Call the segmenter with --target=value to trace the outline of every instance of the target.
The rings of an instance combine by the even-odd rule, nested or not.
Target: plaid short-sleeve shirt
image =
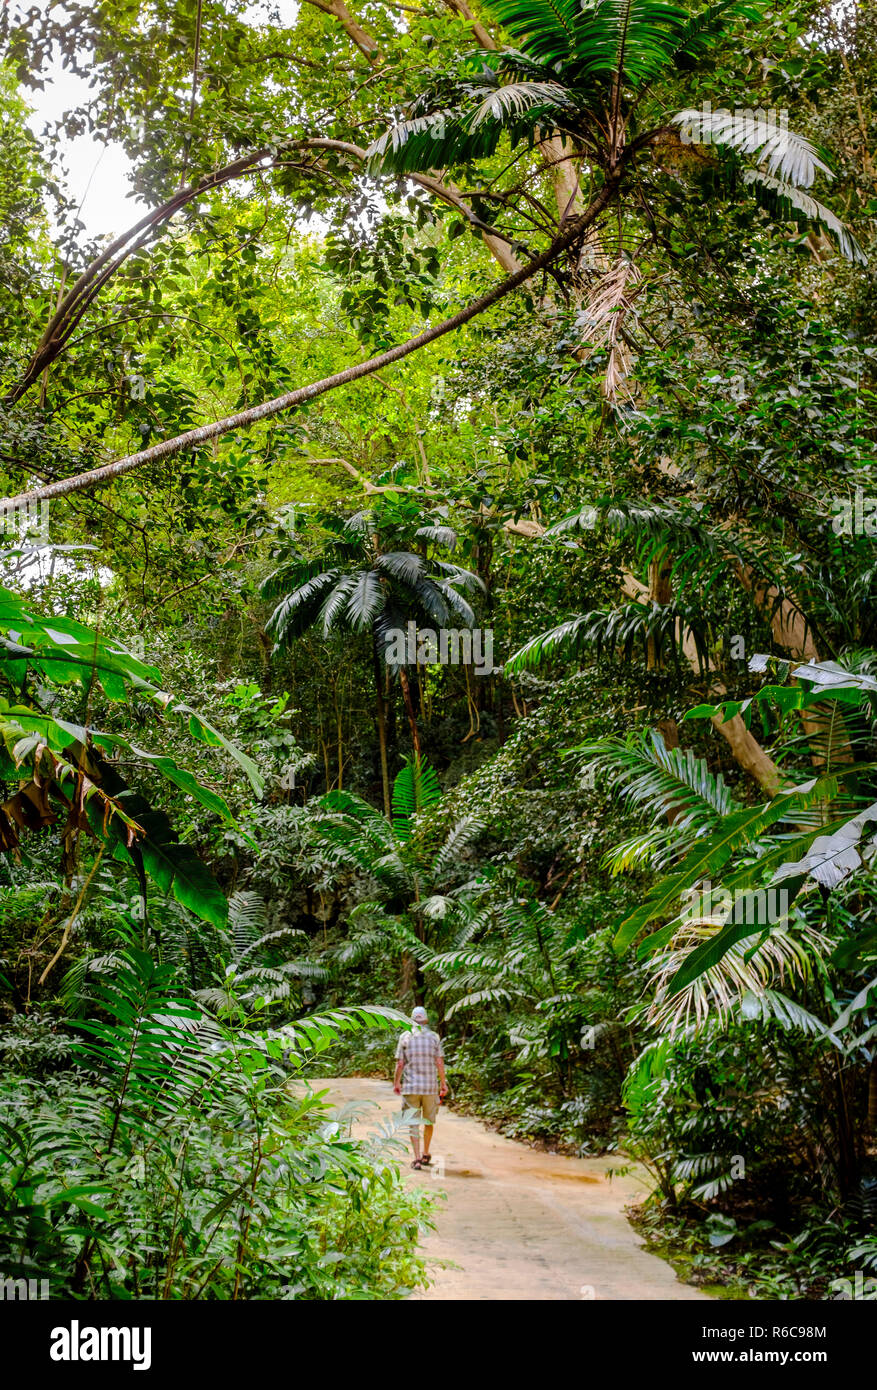
[[[439,1088],[436,1062],[443,1059],[442,1045],[439,1036],[427,1028],[416,1026],[409,1033],[402,1034],[397,1045],[396,1059],[404,1062],[401,1083],[403,1093],[415,1095],[437,1093]]]

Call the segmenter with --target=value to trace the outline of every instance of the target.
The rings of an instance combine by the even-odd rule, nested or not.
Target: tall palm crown
[[[734,185],[747,190],[775,215],[832,231],[844,256],[864,259],[853,237],[834,213],[806,192],[818,172],[831,178],[829,167],[811,142],[780,125],[722,111],[681,110],[667,118],[652,92],[659,78],[667,85],[705,64],[736,23],[759,17],[761,1],[722,0],[693,15],[667,0],[493,0],[490,10],[520,47],[479,52],[464,59],[454,77],[441,78],[418,98],[407,119],[396,124],[370,148],[373,169],[405,173],[465,164],[493,156],[505,138],[512,150],[559,136],[594,186],[595,176],[615,185],[613,199],[643,156],[691,145],[710,146],[710,158],[737,174]],[[741,168],[741,155],[750,159],[749,167]]]
[[[382,517],[373,510],[362,510],[344,521],[330,515],[319,518],[329,535],[329,542],[314,558],[305,558],[295,550],[262,584],[263,596],[279,599],[267,625],[279,651],[314,626],[327,638],[332,632],[371,633],[381,657],[387,655],[392,633],[411,620],[443,627],[457,620],[470,627],[475,621],[473,610],[459,590],[484,587],[475,574],[457,565],[407,548],[387,548],[387,531],[381,526]],[[410,535],[409,544],[420,544],[423,551],[430,542],[453,546],[456,538],[451,528],[430,524],[417,526]],[[398,538],[393,535],[391,543],[398,546]]]
[[[421,524],[407,516],[396,517],[391,507],[360,511],[345,521],[327,514],[319,518],[330,539],[314,558],[306,558],[296,548],[262,584],[263,596],[278,600],[266,628],[275,639],[275,651],[282,651],[311,628],[317,628],[325,638],[334,632],[369,633],[372,639],[372,657],[384,806],[388,819],[391,815],[386,715],[384,689],[389,674],[399,675],[415,753],[420,751],[415,697],[410,688],[405,666],[395,661],[394,638],[410,622],[442,628],[458,623],[472,628],[476,615],[459,589],[484,589],[479,577],[463,567],[427,554],[430,544],[454,548],[457,534],[440,521]],[[398,548],[406,542],[421,549]]]

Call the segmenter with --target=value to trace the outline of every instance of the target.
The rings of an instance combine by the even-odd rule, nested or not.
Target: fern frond
[[[570,750],[586,760],[586,768],[598,772],[610,791],[643,809],[654,822],[670,816],[677,831],[693,828],[699,833],[715,825],[719,818],[729,815],[735,808],[733,797],[722,776],[711,772],[705,759],[697,757],[691,749],[668,748],[660,732],[651,729],[647,735],[631,734],[625,739],[612,737],[587,743]]]

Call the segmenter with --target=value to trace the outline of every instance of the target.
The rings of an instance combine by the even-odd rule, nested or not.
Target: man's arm
[[[439,1095],[442,1097],[448,1093],[448,1089],[445,1073],[443,1050],[441,1042],[438,1038],[435,1061],[440,1084],[439,1091]]]
[[[404,1061],[401,1057],[397,1057],[396,1062],[393,1087],[395,1093],[401,1094],[401,1079],[404,1066]]]

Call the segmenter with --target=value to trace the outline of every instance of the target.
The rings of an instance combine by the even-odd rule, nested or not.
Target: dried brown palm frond
[[[728,949],[719,962],[678,993],[668,995],[669,984],[691,951],[719,934],[727,923],[723,917],[687,920],[680,925],[666,949],[654,959],[648,982],[654,998],[648,1014],[649,1022],[670,1036],[683,1028],[700,1028],[709,1021],[727,1022],[738,1011],[745,996],[753,1014],[766,1015],[761,1006],[775,1000],[774,988],[790,980],[805,980],[812,974],[814,957],[823,956],[831,945],[818,930],[797,919],[792,930],[788,920],[773,924],[768,931],[755,925],[751,934]]]
[[[630,374],[630,349],[623,336],[625,321],[634,311],[634,302],[644,285],[643,277],[634,260],[622,254],[600,279],[589,299],[577,315],[577,325],[583,334],[583,342],[578,354],[584,362],[597,350],[604,347],[608,349],[608,360],[603,383],[603,393],[606,399],[614,404],[622,390],[629,399],[631,394],[625,384]]]

